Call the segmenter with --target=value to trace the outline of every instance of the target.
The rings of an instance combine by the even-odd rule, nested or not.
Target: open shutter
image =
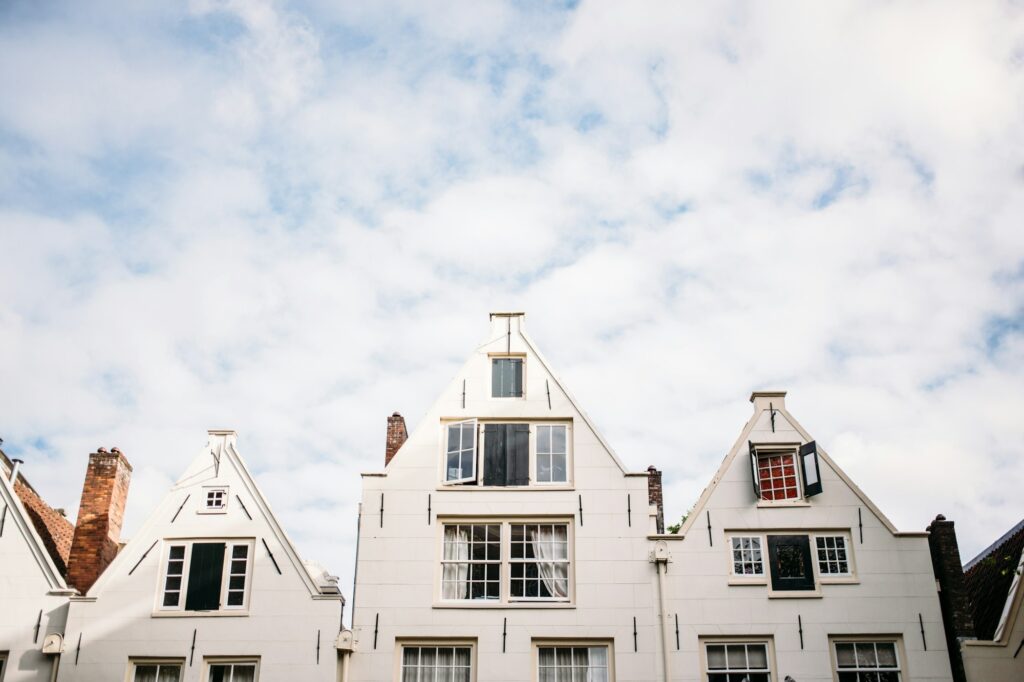
[[[477,446],[476,442],[477,424],[476,419],[448,424],[446,431],[447,444],[445,460],[444,482],[449,484],[471,482],[476,481]]]
[[[220,606],[220,596],[223,574],[223,565],[225,550],[225,543],[193,543],[192,548],[188,581],[188,588],[185,609],[192,611],[218,610]]]
[[[506,424],[486,424],[484,434],[484,445],[483,484],[491,486],[502,486],[506,484],[507,468],[507,453]]]
[[[804,485],[804,497],[810,497],[822,493],[822,486],[820,474],[819,464],[815,440],[800,447],[799,453]]]
[[[508,426],[508,470],[507,485],[518,486],[524,486],[529,485],[529,424],[515,424]]]
[[[756,499],[761,500],[761,493],[759,483],[759,477],[757,455],[755,448],[752,441],[748,441],[750,463],[752,475],[752,483],[753,489]]]

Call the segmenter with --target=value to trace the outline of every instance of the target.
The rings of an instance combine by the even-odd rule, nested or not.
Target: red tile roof
[[[51,507],[42,499],[20,472],[14,486],[15,491],[24,506],[44,545],[61,575],[65,576],[75,527],[62,513]],[[9,459],[0,450],[0,460],[7,466],[8,472],[12,466]]]

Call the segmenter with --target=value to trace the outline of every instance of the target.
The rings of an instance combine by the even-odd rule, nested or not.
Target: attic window
[[[204,511],[212,513],[225,511],[227,506],[228,496],[228,487],[218,487],[214,488],[205,488]]]
[[[492,359],[492,397],[500,398],[509,397],[523,397],[523,357],[499,357]]]
[[[248,586],[251,579],[253,540],[233,540],[229,541],[180,541],[168,545],[165,569],[161,576],[161,592],[160,611],[200,611],[243,610],[247,607]]]
[[[798,447],[794,444],[789,446],[775,444],[757,445],[748,441],[753,490],[758,500],[770,502],[785,501],[793,501],[811,497],[822,492],[822,485],[816,443],[812,441]]]

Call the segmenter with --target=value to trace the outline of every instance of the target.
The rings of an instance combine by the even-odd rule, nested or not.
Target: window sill
[[[728,579],[728,585],[733,586],[733,585],[744,586],[763,586],[767,584],[767,579],[763,577],[749,578],[743,578],[735,576]]]
[[[431,606],[438,609],[576,609],[576,604],[569,602],[483,602],[475,603],[471,601],[464,602],[436,602]]]
[[[155,611],[150,615],[155,618],[192,618],[215,617],[247,617],[251,614],[246,610],[232,611],[225,611]]]
[[[227,508],[222,508],[220,509],[201,509],[196,511],[196,514],[203,515],[222,515],[227,513]]]
[[[774,592],[773,592],[769,590],[768,597],[770,599],[821,599],[823,596],[820,590],[810,591]]]
[[[435,489],[438,491],[482,492],[508,491],[521,492],[556,491],[575,491],[574,484],[569,484],[534,484],[523,486],[476,486],[460,484],[440,485]]]
[[[844,576],[842,577],[828,578],[822,577],[819,582],[824,585],[835,584],[860,584],[860,580],[855,576]]]
[[[812,506],[807,500],[777,500],[773,501],[763,500],[757,501],[757,508],[775,508],[798,507],[808,507]]]

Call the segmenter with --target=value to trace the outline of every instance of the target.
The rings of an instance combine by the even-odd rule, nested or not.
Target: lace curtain
[[[450,526],[445,528],[444,547],[444,561],[457,563],[444,563],[442,574],[442,599],[465,599],[470,597],[468,580],[469,574],[469,531],[467,527]]]
[[[567,552],[567,532],[564,526],[542,526],[530,529],[531,540],[539,574],[544,585],[551,597],[559,599],[567,598],[568,575]]]

